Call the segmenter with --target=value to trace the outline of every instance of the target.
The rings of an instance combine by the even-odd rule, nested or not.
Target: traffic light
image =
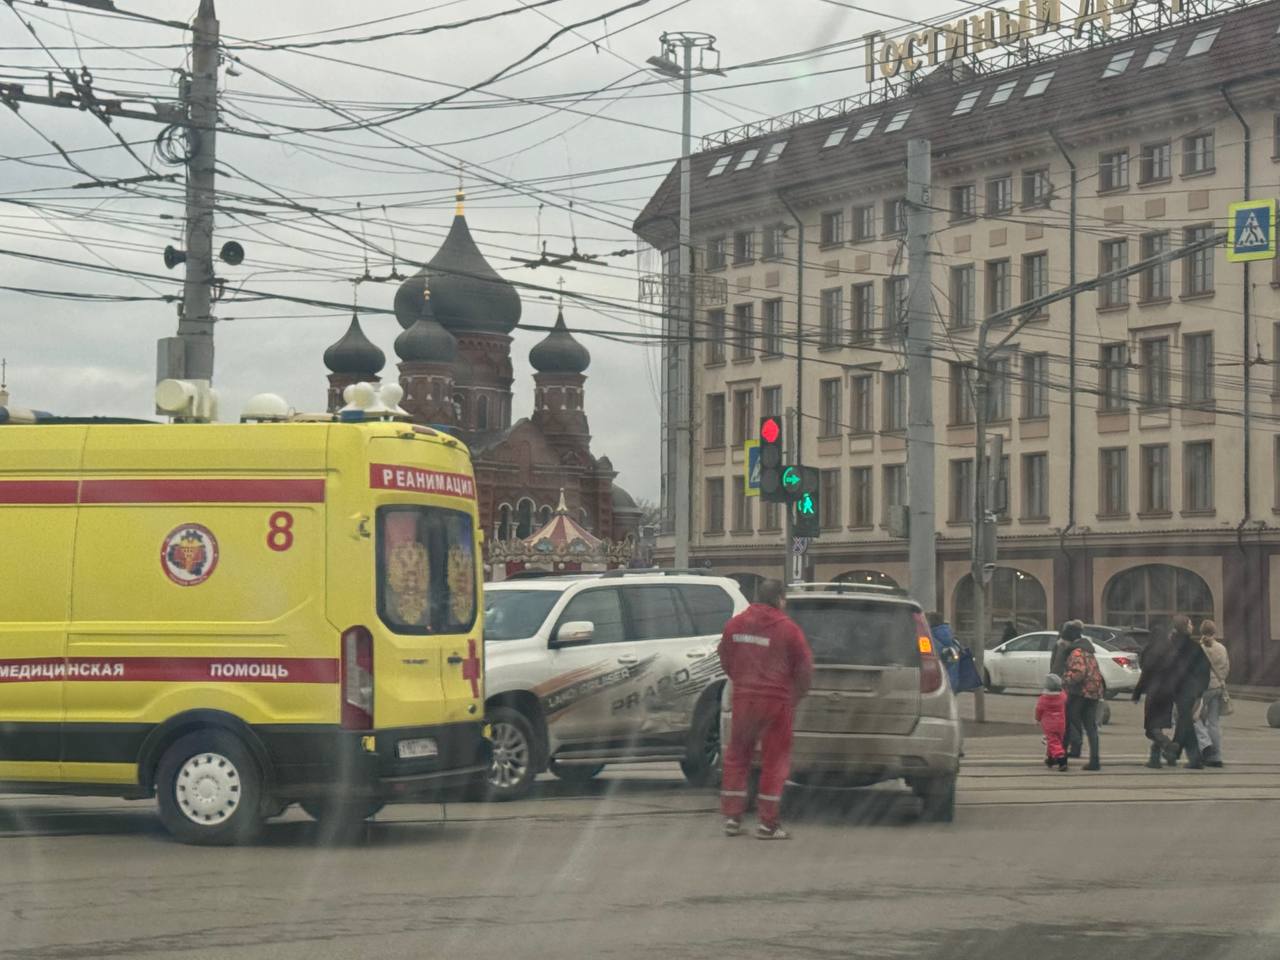
[[[787,498],[782,481],[782,417],[774,415],[761,418],[759,431],[760,497],[764,502],[785,502]]]
[[[799,466],[791,468],[796,473],[798,480],[793,498],[793,535],[801,537],[818,537],[820,533],[820,519],[821,513],[818,468]]]

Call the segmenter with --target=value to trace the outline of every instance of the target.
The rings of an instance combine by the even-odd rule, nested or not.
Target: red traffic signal
[[[772,445],[777,443],[781,435],[781,426],[777,417],[767,417],[762,419],[760,427],[760,438],[766,443]]]

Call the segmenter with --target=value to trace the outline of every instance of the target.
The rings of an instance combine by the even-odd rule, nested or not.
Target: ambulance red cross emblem
[[[464,680],[470,681],[474,699],[480,697],[479,683],[481,662],[477,656],[476,641],[472,638],[468,643],[468,657],[462,661],[462,676]]]

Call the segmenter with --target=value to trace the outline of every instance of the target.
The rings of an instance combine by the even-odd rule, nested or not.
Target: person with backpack
[[[1205,619],[1200,625],[1200,642],[1207,658],[1211,675],[1208,688],[1203,695],[1201,714],[1195,725],[1197,739],[1202,752],[1204,764],[1209,767],[1219,768],[1223,767],[1221,718],[1232,710],[1226,682],[1230,669],[1230,659],[1226,648],[1217,636],[1216,624],[1211,620]]]
[[[1087,740],[1089,745],[1089,761],[1082,769],[1089,771],[1100,770],[1100,758],[1098,728],[1098,708],[1103,696],[1104,684],[1093,646],[1075,621],[1064,627],[1064,635],[1068,640],[1064,683],[1068,696],[1067,705],[1068,733]],[[1068,756],[1080,757],[1082,744],[1079,738],[1069,745]]]

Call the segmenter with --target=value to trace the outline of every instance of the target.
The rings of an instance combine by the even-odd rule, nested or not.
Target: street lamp
[[[674,566],[680,570],[689,566],[692,494],[692,341],[695,310],[694,271],[691,231],[691,125],[692,78],[696,74],[722,74],[719,68],[719,52],[714,48],[715,36],[704,33],[679,31],[660,34],[660,54],[647,59],[647,63],[663,77],[682,80],[682,138],[680,168],[680,201],[678,247],[679,280],[675,325],[676,437],[674,495],[673,503],[675,542]],[[693,65],[693,52],[699,50],[698,67]],[[707,66],[708,55],[714,55],[714,65]]]

